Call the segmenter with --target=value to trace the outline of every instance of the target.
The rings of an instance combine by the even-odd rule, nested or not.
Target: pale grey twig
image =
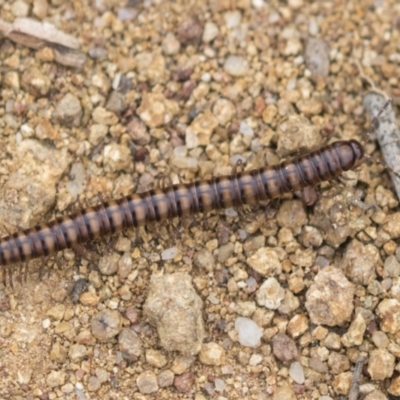
[[[396,121],[396,117],[393,110],[392,104],[389,104],[379,118],[375,126],[375,133],[384,157],[385,162],[394,184],[398,199],[400,200],[400,178],[393,173],[394,171],[397,175],[400,171],[400,131]],[[367,111],[372,120],[379,112],[387,101],[383,94],[371,90],[363,99],[363,104]]]
[[[364,362],[365,362],[365,356],[361,356],[357,359],[354,371],[350,390],[348,400],[357,400],[359,395],[360,378]]]

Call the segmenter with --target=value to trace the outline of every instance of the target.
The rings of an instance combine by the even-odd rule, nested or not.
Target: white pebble
[[[238,215],[237,211],[233,208],[227,208],[229,209],[225,209],[224,214],[225,212],[225,216],[233,218],[237,217]]]
[[[135,19],[138,14],[138,10],[134,8],[119,8],[117,12],[117,18],[122,21],[126,21]]]
[[[207,72],[203,74],[202,73],[201,80],[204,82],[209,82],[211,81],[211,77],[210,73]]]
[[[222,379],[216,378],[214,382],[215,386],[215,390],[219,392],[225,391],[224,390],[226,386],[225,382]]]
[[[273,310],[277,309],[280,305],[283,299],[284,299],[285,291],[280,285],[278,281],[274,278],[268,278],[260,287],[257,293],[257,303],[260,305]]]
[[[254,134],[254,132],[252,128],[248,125],[246,121],[241,121],[239,128],[239,133],[243,134],[243,135],[252,137]]]
[[[303,367],[302,366],[298,361],[292,363],[289,370],[289,374],[290,376],[293,380],[295,382],[298,384],[303,384],[305,380]]]
[[[165,250],[161,253],[161,259],[165,261],[165,260],[169,260],[175,258],[179,251],[177,247],[173,247]]]
[[[259,346],[261,342],[260,340],[262,336],[263,332],[261,328],[252,320],[250,318],[242,317],[238,317],[235,321],[235,329],[237,330],[240,344],[247,347],[255,347]]]
[[[87,398],[83,392],[83,389],[82,389],[75,387],[75,393],[78,399],[81,400],[87,400]]]
[[[249,65],[246,59],[243,58],[239,56],[231,55],[226,60],[224,66],[224,70],[229,74],[236,77],[241,76],[243,76],[247,74],[249,70]]]
[[[172,157],[171,160],[171,164],[176,167],[178,168],[185,169],[193,169],[193,170],[197,169],[198,163],[198,159],[197,159],[193,157]]]
[[[218,27],[217,25],[211,22],[207,22],[204,27],[203,35],[202,40],[207,43],[210,42],[215,39],[219,32]]]
[[[254,366],[258,365],[262,362],[263,358],[264,357],[260,354],[254,354],[250,357],[249,364],[250,366]]]
[[[253,292],[257,289],[257,282],[255,278],[254,277],[250,277],[250,278],[246,280],[247,289],[248,293],[252,293]]]
[[[207,299],[211,304],[216,305],[220,303],[220,300],[216,297],[216,293],[212,292],[207,298]]]
[[[248,235],[246,231],[243,229],[238,229],[238,232],[237,230],[240,239],[243,241],[247,239]]]
[[[20,131],[23,136],[25,138],[33,136],[34,131],[32,127],[27,124],[22,124],[24,125],[21,125]]]
[[[255,8],[261,8],[264,4],[264,0],[252,0],[252,6]]]
[[[185,157],[187,154],[187,150],[186,146],[178,146],[174,148],[173,151],[174,156],[179,157]]]
[[[48,329],[49,328],[51,323],[49,318],[47,318],[42,321],[42,326],[44,329]]]
[[[296,78],[290,78],[287,83],[286,88],[286,90],[291,91],[289,90],[294,90],[296,87],[296,82],[297,82]]]
[[[82,192],[84,188],[85,176],[85,170],[83,166],[80,162],[78,162],[73,164],[71,168],[70,175],[73,178],[66,185],[67,190],[68,190],[73,198],[76,199],[78,195]]]
[[[226,25],[228,29],[236,28],[240,24],[241,20],[241,13],[237,10],[235,11],[227,12],[224,17],[225,17],[225,19]]]
[[[315,36],[317,35],[319,31],[319,27],[317,22],[315,20],[311,20],[309,23],[308,29],[311,36]]]

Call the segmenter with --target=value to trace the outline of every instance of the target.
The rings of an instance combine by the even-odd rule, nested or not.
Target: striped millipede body
[[[59,217],[47,223],[17,232],[0,239],[0,265],[5,266],[15,263],[28,261],[34,258],[50,255],[102,236],[121,231],[126,228],[144,226],[155,221],[163,221],[198,213],[205,213],[215,210],[248,205],[279,198],[287,192],[300,191],[337,177],[344,171],[356,168],[362,162],[364,155],[363,147],[357,140],[338,141],[307,154],[284,161],[275,166],[268,166],[248,171],[234,172],[227,176],[215,177],[186,184],[182,183],[143,192],[100,204],[63,217]]]

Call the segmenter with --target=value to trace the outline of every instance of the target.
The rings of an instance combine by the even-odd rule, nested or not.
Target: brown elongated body
[[[288,192],[300,191],[308,187],[315,187],[319,182],[331,180],[343,172],[357,167],[362,161],[364,154],[361,144],[354,140],[350,141],[338,141],[305,155],[284,161],[278,165],[247,171],[186,184],[177,184],[132,195],[97,205],[34,227],[13,234],[0,239],[0,265],[4,266],[51,254],[108,234],[121,231],[126,228],[144,226],[155,221],[163,221],[178,217],[215,210],[241,206],[278,198]]]

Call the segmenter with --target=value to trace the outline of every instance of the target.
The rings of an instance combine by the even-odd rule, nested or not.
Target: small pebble
[[[296,359],[298,355],[298,352],[295,341],[283,333],[279,333],[275,335],[272,341],[272,346],[274,355],[280,360],[284,362],[290,361]]]
[[[120,256],[116,253],[112,253],[101,258],[98,265],[100,272],[104,275],[114,275],[117,271],[117,267]]]
[[[187,393],[191,391],[193,387],[195,380],[195,376],[192,372],[187,372],[179,376],[176,376],[174,380],[174,385],[178,392],[185,393]]]
[[[311,322],[318,325],[339,326],[350,320],[354,307],[353,300],[355,289],[353,284],[349,282],[340,269],[332,267],[327,267],[322,270],[320,270],[314,279],[314,283],[311,285],[306,294],[306,301],[305,306],[309,314]]]
[[[211,22],[206,22],[204,29],[202,38],[203,42],[208,43],[215,39],[217,36],[219,32],[218,26],[215,23]]]
[[[52,371],[48,376],[47,375],[46,382],[48,386],[53,388],[56,387],[61,386],[65,383],[66,375],[64,371]]]
[[[12,3],[11,10],[11,11],[15,18],[16,17],[27,17],[29,13],[29,6],[25,1],[21,0],[16,0],[16,1]]]
[[[171,386],[174,382],[174,373],[170,370],[164,370],[157,376],[157,380],[159,387],[166,387]]]
[[[203,345],[199,354],[199,358],[202,363],[208,365],[215,365],[217,366],[222,365],[225,359],[225,351],[221,346],[216,343],[212,342],[204,344]]]
[[[74,344],[69,348],[68,355],[72,362],[73,362],[77,363],[81,361],[85,358],[87,354],[87,347],[81,344]]]
[[[101,387],[101,383],[99,379],[95,376],[90,376],[88,382],[88,391],[93,392],[97,391]]]
[[[224,64],[224,70],[230,75],[236,77],[244,76],[244,75],[248,74],[249,68],[248,61],[240,56],[230,55],[226,60]]]
[[[117,12],[117,18],[122,21],[130,21],[134,20],[139,13],[138,9],[134,8],[130,8],[126,7],[128,8],[119,8]]]
[[[302,366],[299,362],[295,361],[297,362],[293,362],[290,367],[289,372],[290,377],[298,384],[303,384],[305,381],[304,371]]]
[[[375,349],[370,352],[368,367],[368,372],[370,375],[372,380],[382,381],[388,378],[392,377],[395,365],[395,357],[385,349]]]
[[[248,265],[261,275],[266,276],[277,275],[281,273],[282,265],[277,253],[274,248],[265,247],[261,247],[252,255],[247,259]]]
[[[203,339],[205,335],[204,324],[202,316],[202,310],[203,304],[201,299],[197,294],[192,285],[191,277],[183,273],[174,273],[174,274],[155,277],[151,280],[149,292],[147,299],[144,306],[144,313],[152,324],[157,327],[161,346],[168,351],[179,351],[186,355],[195,355],[200,351]],[[179,330],[176,322],[179,321]],[[168,307],[164,306],[168,303]]]
[[[214,382],[215,388],[215,390],[221,393],[225,390],[226,386],[225,382],[222,379],[216,378]]]
[[[159,387],[158,388],[157,378],[153,371],[148,370],[143,372],[137,377],[136,382],[137,385],[141,394],[150,394],[158,391]]]
[[[76,126],[80,126],[80,123],[82,115],[82,108],[79,99],[75,96],[68,92],[58,103],[56,106],[52,117],[55,122],[68,127]]]
[[[238,338],[241,345],[248,347],[258,347],[261,343],[261,339],[263,332],[261,328],[252,320],[248,318],[242,317],[238,317],[235,321],[235,328],[238,333]]]
[[[196,45],[200,43],[203,33],[203,27],[200,21],[197,17],[187,17],[179,26],[177,30],[177,38],[181,44],[186,45],[192,44]]]
[[[89,286],[89,282],[85,279],[79,278],[75,283],[70,293],[70,298],[73,303],[77,303],[78,302],[81,295],[88,287]]]
[[[162,42],[162,49],[164,54],[167,55],[173,55],[178,53],[180,49],[180,42],[179,42],[174,34],[170,32],[168,32],[164,38]]]
[[[179,111],[178,103],[172,100],[166,99],[162,94],[158,93],[144,93],[141,102],[140,106],[137,110],[137,114],[144,123],[150,128],[154,128],[162,126],[169,123],[172,119]]]
[[[304,55],[307,67],[311,71],[312,75],[317,76],[327,77],[329,75],[330,63],[329,45],[323,39],[310,37],[307,41],[305,49],[305,55]]]
[[[129,361],[135,361],[142,355],[143,351],[142,344],[140,339],[136,332],[128,328],[123,328],[118,337],[118,345],[121,352],[123,358]]]
[[[395,299],[383,299],[378,305],[376,309],[376,314],[380,320],[380,327],[383,331],[391,334],[395,334],[400,331],[400,301]]]
[[[158,368],[162,368],[167,364],[167,360],[166,358],[160,351],[152,349],[150,349],[146,351],[146,360],[149,364],[154,366]]]
[[[42,97],[47,95],[50,89],[51,85],[51,81],[49,77],[45,74],[41,72],[39,68],[29,68],[22,74],[22,78],[21,82],[22,88],[31,94],[36,97]]]
[[[92,318],[91,325],[91,331],[94,337],[98,340],[102,342],[108,341],[114,338],[121,331],[122,327],[122,319],[118,311],[112,310],[105,310],[100,312]]]
[[[248,125],[246,121],[241,121],[240,124],[239,129],[239,133],[240,133],[246,136],[252,137],[254,134],[254,130]]]
[[[174,259],[178,254],[179,253],[179,249],[177,247],[173,247],[165,250],[161,253],[161,259],[165,261],[168,260]]]
[[[278,309],[285,295],[285,291],[280,285],[278,281],[274,278],[269,278],[261,285],[257,292],[257,303],[262,306],[263,306],[272,310]]]

